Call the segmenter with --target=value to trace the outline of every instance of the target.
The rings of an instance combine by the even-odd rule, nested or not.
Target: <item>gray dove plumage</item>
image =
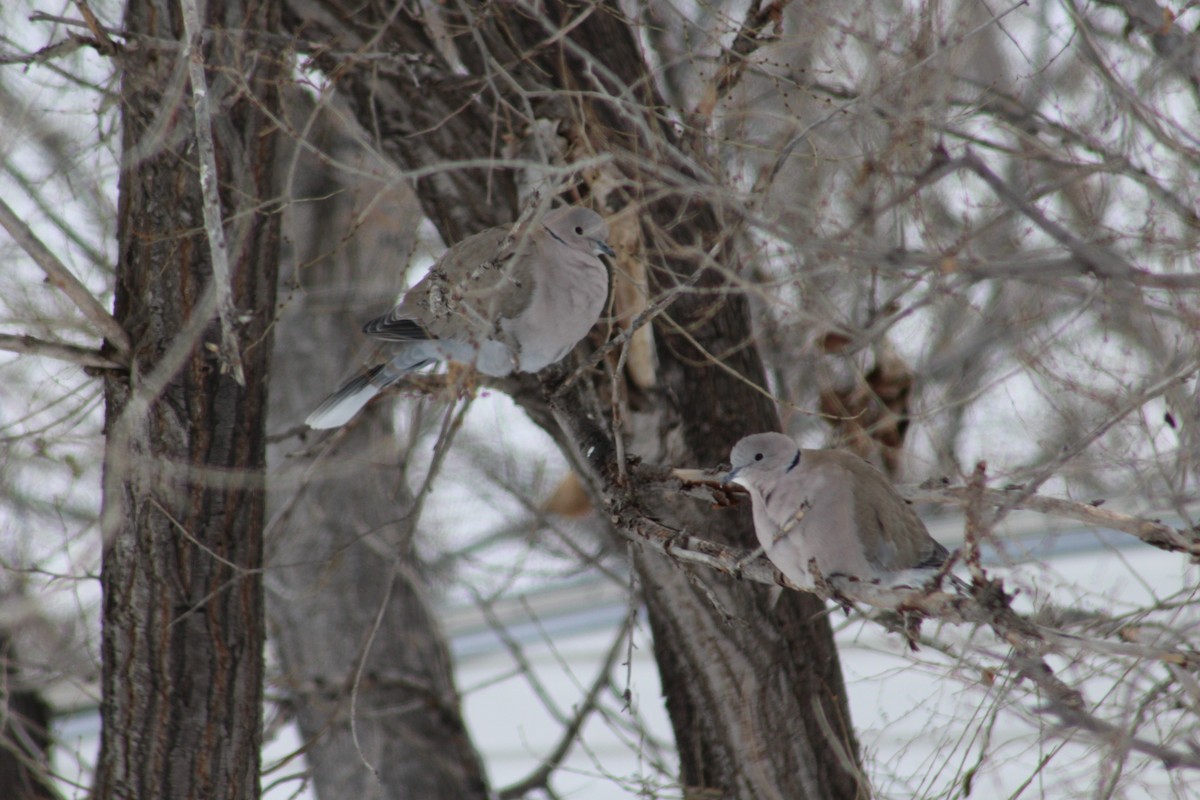
[[[800,588],[812,588],[815,581],[809,570],[810,560],[824,578],[842,576],[892,585],[902,581],[926,581],[949,555],[947,549],[931,537],[921,520],[883,474],[861,458],[845,451],[802,449],[789,437],[778,433],[761,433],[741,439],[731,452],[732,469],[724,481],[741,484],[750,492],[756,535],[769,560]]]
[[[562,359],[588,333],[601,314],[609,293],[608,270],[599,255],[613,256],[604,219],[589,208],[569,207],[554,210],[515,233],[508,227],[498,227],[475,234],[449,249],[389,313],[365,323],[364,333],[381,343],[389,359],[348,381],[321,404],[305,421],[312,428],[322,429],[343,426],[375,395],[411,372],[436,361],[449,360],[471,365],[486,375],[500,377],[516,371],[533,373]]]

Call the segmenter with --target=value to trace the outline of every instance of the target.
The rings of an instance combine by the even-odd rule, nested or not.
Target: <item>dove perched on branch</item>
[[[857,456],[844,451],[801,449],[790,437],[777,433],[763,433],[742,438],[731,451],[732,468],[723,482],[743,485],[751,496],[756,535],[768,559],[793,582],[804,589],[816,585],[809,563],[825,578],[838,576],[890,585],[904,582],[919,585],[933,576],[949,555],[947,549],[931,537],[919,517],[881,472]]]
[[[613,256],[604,219],[593,211],[578,206],[554,210],[515,231],[508,227],[493,228],[474,235],[451,247],[390,312],[367,323],[362,330],[370,337],[386,344],[382,351],[391,358],[350,380],[325,400],[305,421],[311,428],[322,429],[344,426],[374,396],[409,373],[437,361],[450,360],[467,364],[489,376],[501,377],[516,371],[534,373],[562,359],[590,330],[599,318],[608,297],[608,270],[599,255]]]

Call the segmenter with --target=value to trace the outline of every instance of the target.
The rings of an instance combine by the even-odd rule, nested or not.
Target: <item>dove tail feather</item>
[[[939,542],[932,540],[933,550],[919,563],[912,567],[917,569],[926,568],[934,569],[940,568],[944,563],[950,554],[947,548]]]
[[[331,429],[343,426],[359,412],[387,384],[377,380],[386,365],[380,365],[351,379],[324,400],[304,421],[312,429]]]
[[[422,351],[410,348],[410,352],[398,356],[391,361],[374,367],[354,377],[325,399],[305,420],[305,424],[314,429],[328,429],[340,427],[346,424],[372,399],[384,389],[400,380],[406,374],[421,368],[437,360]]]

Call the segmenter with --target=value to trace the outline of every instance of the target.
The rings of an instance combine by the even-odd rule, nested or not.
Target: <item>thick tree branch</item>
[[[1011,490],[977,489],[975,496],[971,486],[951,486],[936,488],[923,486],[915,489],[897,488],[909,500],[967,507],[976,497],[989,507],[1036,511],[1047,515],[1071,519],[1098,527],[1127,533],[1159,549],[1200,557],[1200,530],[1172,527],[1156,519],[1148,519],[1103,508],[1096,504],[1034,494],[1020,499],[1014,496],[1021,486]],[[671,489],[676,486],[685,493],[723,506],[738,502],[746,493],[737,485],[725,486],[721,484],[724,474],[721,470],[679,469],[656,473],[643,466],[643,474],[647,480]]]
[[[1043,711],[1058,717],[1067,733],[1082,730],[1102,739],[1120,734],[1132,749],[1158,757],[1168,766],[1200,769],[1200,754],[1132,737],[1090,711],[1080,691],[1063,682],[1046,663],[1045,656],[1053,652],[1071,657],[1080,649],[1139,659],[1147,659],[1193,671],[1200,668],[1200,652],[1086,638],[1040,625],[1013,611],[1001,581],[989,578],[978,562],[977,539],[985,522],[977,517],[968,531],[968,560],[973,579],[969,591],[950,594],[934,586],[914,587],[885,586],[841,577],[817,579],[814,594],[849,608],[859,604],[886,612],[899,612],[904,620],[903,632],[912,643],[921,618],[934,618],[946,623],[990,626],[1001,640],[1013,647],[1012,664],[1020,675],[1042,689]],[[636,542],[642,543],[682,564],[704,565],[730,576],[800,590],[765,560],[748,554],[657,523],[640,510],[635,491],[609,483],[604,495],[615,526]],[[693,470],[667,470],[637,466],[631,476],[632,485],[700,485],[711,489],[713,472]],[[961,501],[977,505],[974,518],[981,515],[980,503],[987,503],[981,464],[969,486],[958,490]],[[894,629],[894,618],[876,613],[866,617]]]
[[[636,444],[641,452],[660,454],[679,447],[681,460],[708,463],[731,446],[735,419],[764,428],[779,425],[774,402],[748,388],[766,383],[761,361],[752,347],[749,304],[728,282],[739,263],[739,221],[721,218],[722,187],[699,142],[685,152],[675,127],[665,115],[634,31],[618,5],[519,4],[449,5],[442,12],[447,41],[434,45],[425,21],[398,6],[350,5],[338,0],[289,0],[290,20],[310,39],[315,29],[338,37],[344,48],[384,42],[402,52],[427,51],[435,61],[452,49],[467,76],[452,84],[416,83],[403,70],[317,60],[353,101],[356,114],[384,150],[408,170],[466,158],[503,159],[547,121],[572,145],[567,164],[600,152],[613,158],[597,177],[584,170],[563,193],[593,202],[609,213],[628,208],[637,218],[653,298],[669,294],[699,271],[694,291],[679,291],[657,344],[661,383],[641,400],[630,422],[655,432]],[[858,757],[855,737],[829,622],[812,596],[792,593],[768,616],[761,607],[766,593],[746,583],[703,586],[661,559],[633,554],[643,579],[656,650],[687,784],[738,797],[860,797],[866,790],[858,770],[845,771],[833,749]],[[612,398],[622,392],[593,371],[551,400],[552,388],[513,379],[515,397],[581,467],[593,494],[602,493],[594,468],[619,452],[611,419]],[[416,183],[422,205],[448,243],[488,225],[512,222],[518,208],[517,176],[509,169],[447,171]],[[731,544],[753,540],[747,517],[738,513],[720,533]],[[810,711],[814,698],[839,733],[833,746]],[[763,620],[761,625],[729,626],[729,618]],[[527,164],[536,174],[547,154],[537,153]],[[687,520],[697,516],[690,502],[678,505]],[[673,521],[675,508],[654,509]]]
[[[1109,641],[1099,642],[1061,633],[1016,616],[997,618],[996,609],[1009,607],[998,582],[993,587],[978,562],[979,528],[987,526],[982,518],[984,506],[1001,507],[1011,501],[1004,492],[982,488],[982,472],[978,468],[967,486],[905,493],[916,501],[950,502],[968,507],[970,514],[965,559],[975,581],[971,596],[935,591],[927,587],[899,588],[841,578],[818,582],[817,594],[827,600],[849,600],[876,608],[913,611],[948,622],[997,625],[1065,647],[1087,641],[1089,647],[1108,653],[1148,658],[1191,668],[1200,667],[1200,654]],[[746,554],[627,513],[618,517],[621,527],[677,561],[707,566],[735,577],[798,589],[762,557],[748,562]],[[1130,533],[1163,549],[1193,552],[1178,544],[1187,541],[1188,533],[1155,522],[1101,509],[1089,504],[1033,495],[1015,506],[1075,519],[1099,526]],[[653,491],[680,491],[722,507],[740,502],[746,493],[739,485],[724,486],[721,470],[665,469],[638,465],[636,479]],[[1195,548],[1196,532],[1191,533],[1191,545]],[[981,596],[980,585],[988,590]],[[1169,539],[1170,545],[1157,543]]]

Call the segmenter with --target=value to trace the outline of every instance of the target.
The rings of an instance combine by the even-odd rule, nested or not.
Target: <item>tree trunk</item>
[[[402,798],[409,800],[487,797],[485,773],[463,722],[446,644],[428,603],[411,544],[417,520],[405,471],[407,455],[396,442],[391,404],[375,401],[316,458],[314,447],[298,453],[292,438],[269,448],[272,482],[267,558],[270,571],[268,612],[282,667],[281,680],[303,736],[317,794],[323,798]],[[299,146],[284,171],[295,178],[286,229],[294,249],[282,280],[289,298],[278,319],[273,376],[272,430],[286,430],[300,423],[325,394],[347,375],[348,366],[327,354],[354,352],[361,344],[360,326],[368,309],[392,302],[422,215],[409,191],[337,170]],[[370,168],[356,139],[335,126],[333,114],[322,114],[310,128],[296,97],[293,128],[309,130],[312,144],[341,164],[355,164],[365,172]],[[347,245],[342,239],[357,219],[357,231]]]
[[[635,39],[617,5],[544,4],[533,11],[496,3],[444,14],[464,76],[444,58],[425,19],[382,4],[344,8],[335,0],[288,0],[288,23],[296,34],[314,39],[337,39],[346,48],[383,49],[406,54],[406,67],[384,71],[373,61],[323,63],[353,103],[360,121],[379,135],[379,145],[409,170],[449,161],[485,162],[498,156],[494,142],[527,138],[532,121],[511,110],[531,107],[536,117],[552,120],[581,151],[612,155],[625,181],[607,196],[610,212],[653,195],[644,229],[653,288],[661,290],[703,268],[703,256],[679,256],[679,252],[712,253],[731,273],[740,265],[736,237],[687,177],[702,153],[688,151],[651,110],[660,107]],[[655,635],[655,648],[683,767],[683,781],[690,789],[716,791],[727,797],[858,797],[866,794],[838,658],[821,601],[793,593],[772,610],[765,590],[709,575],[697,577],[713,591],[706,594],[677,566],[648,553],[637,558]],[[701,288],[725,289],[678,302],[669,313],[686,335],[669,326],[657,330],[663,389],[641,399],[639,430],[654,432],[639,443],[639,452],[675,463],[715,465],[741,435],[780,427],[774,407],[751,387],[765,385],[764,370],[752,344],[748,306],[714,270],[700,281]],[[510,170],[452,171],[456,179],[416,185],[423,207],[449,241],[483,227],[512,220],[518,201],[505,190],[517,184]],[[700,518],[693,509],[663,499],[652,511],[727,542],[750,548],[756,544],[747,514]],[[601,406],[593,395],[533,417],[561,421],[579,451],[580,437],[605,437],[587,412]],[[597,497],[613,473],[598,463],[590,476]],[[710,353],[718,353],[737,377],[715,362]],[[662,174],[683,178],[671,190]],[[663,172],[642,174],[650,162]],[[492,73],[497,64],[506,72],[502,80]],[[517,82],[526,94],[508,94]]]
[[[266,113],[278,113],[279,63],[244,40],[247,31],[278,29],[278,12],[270,3],[211,0],[202,4],[208,101],[214,111],[212,129],[233,307],[228,323],[245,376],[240,385],[221,351],[223,328],[215,317],[214,273],[199,179],[202,171],[184,48],[132,47],[121,53],[122,146],[115,315],[133,342],[133,363],[129,373],[107,374],[102,581],[103,595],[101,746],[94,795],[98,798],[255,798],[259,793],[263,659],[262,543],[266,392],[277,274],[278,218],[266,205],[275,199],[273,127]],[[125,29],[148,40],[180,40],[184,30],[178,3],[137,1],[128,5]]]

